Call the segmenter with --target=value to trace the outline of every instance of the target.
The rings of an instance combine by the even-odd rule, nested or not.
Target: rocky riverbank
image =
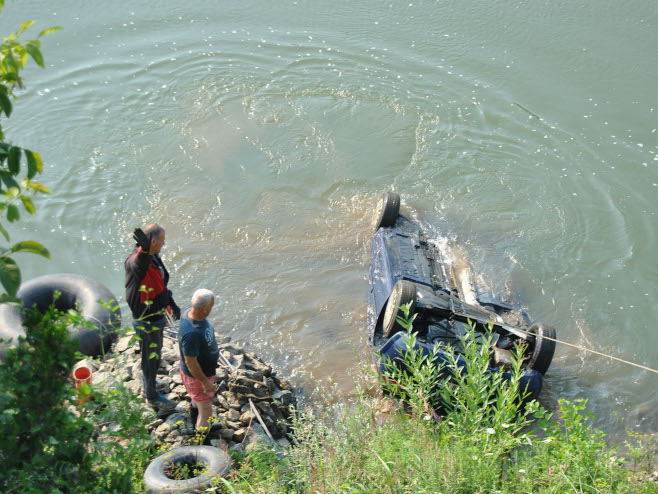
[[[217,338],[222,356],[216,376],[216,393],[213,403],[213,416],[217,421],[211,432],[210,444],[218,447],[232,449],[240,445],[248,450],[256,443],[271,444],[254,411],[252,405],[279,446],[284,448],[289,444],[287,437],[290,425],[290,405],[296,404],[290,384],[277,376],[270,365],[260,360],[256,354],[230,342],[230,337]],[[166,415],[149,413],[144,416],[154,418],[147,426],[157,446],[163,446],[166,450],[199,442],[190,415],[191,401],[181,381],[177,340],[167,336],[164,340],[161,365],[158,374],[157,389],[169,399],[178,402],[176,409]],[[120,339],[115,346],[113,354],[101,362],[86,360],[78,364],[90,366],[93,370],[92,385],[104,389],[111,389],[123,385],[137,396],[141,396],[141,375],[139,347],[132,334]]]

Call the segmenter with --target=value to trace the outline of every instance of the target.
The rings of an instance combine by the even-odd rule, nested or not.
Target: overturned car
[[[441,344],[459,354],[463,335],[470,329],[469,320],[477,333],[483,334],[490,326],[492,333],[491,370],[511,366],[513,350],[517,344],[525,344],[527,348],[522,363],[524,371],[523,381],[529,393],[528,399],[535,399],[541,390],[543,375],[548,371],[555,349],[555,331],[552,327],[538,323],[532,324],[525,313],[490,297],[479,296],[468,303],[451,265],[445,259],[441,251],[419,224],[400,214],[400,196],[388,191],[379,201],[376,212],[375,233],[372,241],[369,280],[367,326],[370,343],[380,358],[380,372],[384,372],[386,362],[401,362],[406,345],[398,318],[402,313],[400,306],[410,304],[409,315],[416,314],[413,324],[414,331],[418,333],[416,344],[426,356],[436,344]]]

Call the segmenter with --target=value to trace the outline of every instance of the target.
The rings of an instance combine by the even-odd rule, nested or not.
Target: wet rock
[[[291,406],[294,402],[292,391],[288,390],[283,390],[283,389],[272,394],[272,398],[277,402],[281,403],[285,407]]]
[[[271,374],[272,370],[271,366],[265,364],[255,359],[250,359],[246,361],[246,366],[249,370],[250,367],[254,372],[263,376],[268,376]]]

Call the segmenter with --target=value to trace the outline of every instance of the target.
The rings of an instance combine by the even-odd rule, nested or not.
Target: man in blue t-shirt
[[[192,406],[198,409],[197,427],[208,427],[208,420],[212,414],[212,402],[215,390],[214,382],[216,369],[219,356],[219,351],[213,327],[207,319],[214,305],[214,293],[206,289],[199,289],[192,296],[192,307],[182,313],[180,328],[178,335],[179,348],[181,359],[181,366],[180,371],[184,385],[192,400]]]

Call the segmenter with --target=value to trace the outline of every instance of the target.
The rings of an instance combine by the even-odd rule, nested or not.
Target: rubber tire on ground
[[[528,367],[537,371],[544,375],[547,371],[552,361],[556,345],[555,341],[544,338],[545,337],[556,339],[556,334],[555,329],[550,326],[539,323],[535,323],[527,331],[535,335],[535,340],[531,356],[528,363]]]
[[[375,232],[381,227],[389,227],[394,225],[399,215],[400,203],[400,197],[398,194],[391,192],[385,192],[378,202],[375,214],[376,221],[375,222]]]
[[[43,314],[53,302],[58,310],[65,312],[71,309],[77,310],[83,318],[93,324],[94,328],[83,327],[72,328],[71,337],[79,341],[81,353],[90,356],[99,356],[109,351],[121,327],[121,312],[115,297],[109,289],[102,284],[90,278],[74,274],[54,274],[36,278],[22,284],[16,296],[23,301],[24,309],[14,304],[0,304],[0,338],[13,338],[12,345],[16,345],[19,336],[24,336],[23,323],[26,311],[35,309]],[[0,348],[0,361],[4,358],[5,348],[3,344]],[[99,304],[99,300],[112,304],[111,309]],[[54,292],[60,292],[58,299],[54,301]]]
[[[382,332],[385,337],[389,338],[394,334],[404,329],[397,321],[397,316],[404,316],[399,307],[410,302],[409,317],[413,316],[416,305],[416,288],[413,282],[405,280],[400,280],[395,285],[387,302],[384,312],[382,326]]]
[[[166,494],[173,493],[198,492],[211,486],[214,479],[225,475],[230,471],[231,465],[230,457],[220,449],[209,446],[185,446],[168,452],[158,457],[149,464],[144,474],[144,486],[149,493],[162,493]],[[187,480],[177,480],[167,477],[166,470],[173,464],[192,463],[197,462],[206,464],[206,471],[201,475]]]

